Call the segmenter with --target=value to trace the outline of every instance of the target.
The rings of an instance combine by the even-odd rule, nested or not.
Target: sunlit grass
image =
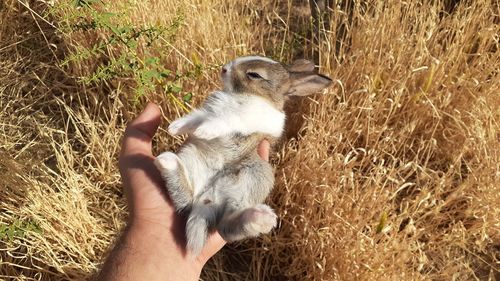
[[[219,86],[217,67],[239,55],[262,54],[287,62],[294,58],[311,57],[314,48],[319,48],[321,71],[336,81],[325,93],[289,103],[286,138],[276,147],[271,161],[276,167],[276,186],[269,200],[280,219],[278,230],[262,237],[227,246],[205,268],[203,280],[494,280],[498,273],[500,179],[499,174],[499,97],[498,5],[491,1],[362,1],[348,11],[340,6],[333,9],[331,30],[324,30],[320,47],[311,44],[308,4],[265,0],[211,1],[116,1],[105,8],[114,13],[124,11],[124,26],[170,26],[183,15],[173,37],[155,40],[149,47],[145,40],[137,40],[137,58],[159,57],[158,67],[185,74],[195,70],[200,72],[176,81],[175,91],[167,87],[169,81],[151,80],[153,84],[138,97],[134,71],[86,82],[103,65],[120,57],[123,45],[108,45],[95,55],[77,57],[110,37],[111,31],[99,28],[85,31],[65,28],[78,18],[72,5],[6,0],[0,7],[0,167],[0,279],[42,280],[85,279],[93,273],[123,225],[127,213],[116,162],[122,133],[126,125],[150,99],[163,108],[164,122],[154,141],[155,153],[175,149],[183,140],[167,135],[166,124],[202,101],[204,97]],[[336,50],[336,34],[342,23],[348,31],[340,50]]]

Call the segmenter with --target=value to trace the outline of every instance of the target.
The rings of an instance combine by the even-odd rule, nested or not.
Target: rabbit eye
[[[263,77],[257,73],[255,72],[248,72],[246,73],[248,78],[253,79],[263,79]]]

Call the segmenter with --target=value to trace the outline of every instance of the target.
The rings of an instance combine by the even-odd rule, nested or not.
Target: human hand
[[[140,115],[129,124],[125,132],[119,163],[120,170],[124,186],[124,192],[128,202],[130,215],[127,229],[103,267],[100,277],[104,280],[163,280],[167,277],[171,280],[197,280],[205,263],[218,251],[224,246],[225,242],[217,232],[210,234],[206,244],[200,255],[193,260],[187,254],[185,250],[185,218],[175,212],[175,208],[168,197],[164,183],[154,163],[154,157],[151,150],[151,141],[160,123],[161,113],[158,107],[154,104],[150,103]],[[268,160],[269,152],[269,144],[266,140],[259,145],[258,152],[263,159]]]

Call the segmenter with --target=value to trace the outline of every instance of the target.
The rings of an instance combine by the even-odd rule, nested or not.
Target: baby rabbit
[[[263,203],[273,187],[274,181],[273,169],[270,164],[260,158],[257,153],[257,146],[265,138],[272,140],[279,138],[282,134],[285,120],[284,105],[289,96],[304,96],[318,92],[330,85],[332,80],[327,77],[313,73],[314,64],[306,60],[298,60],[288,67],[268,58],[255,56],[239,57],[223,67],[221,73],[224,90],[214,92],[207,98],[202,107],[171,123],[168,130],[171,135],[188,134],[188,138],[177,153],[165,152],[156,158],[155,163],[165,181],[168,191],[177,211],[189,213],[186,229],[187,247],[193,255],[198,255],[205,244],[209,231],[216,229],[226,241],[234,241],[267,233],[276,225],[277,217],[271,208]]]

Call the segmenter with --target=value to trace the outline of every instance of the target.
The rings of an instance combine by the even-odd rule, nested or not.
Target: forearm
[[[96,279],[100,281],[147,280],[166,280],[170,281],[183,280],[198,280],[201,272],[201,265],[199,268],[186,263],[176,242],[167,238],[167,235],[160,235],[156,227],[155,229],[131,226],[133,227],[127,227],[109,255]]]

